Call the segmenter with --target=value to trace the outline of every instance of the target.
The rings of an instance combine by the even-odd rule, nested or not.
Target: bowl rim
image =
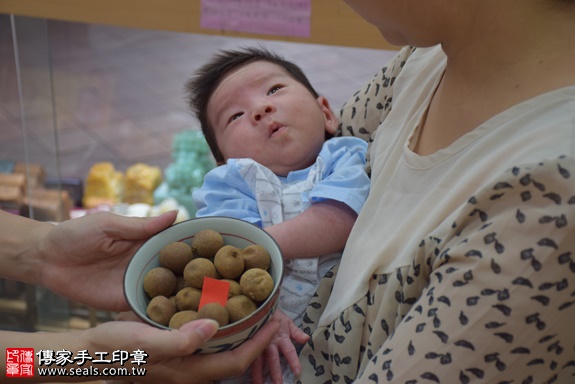
[[[279,253],[282,262],[280,267],[281,269],[278,279],[277,284],[274,284],[274,288],[266,300],[260,303],[257,309],[251,314],[240,321],[228,324],[219,328],[210,340],[213,340],[224,337],[229,336],[229,331],[232,327],[236,327],[242,324],[252,323],[251,319],[257,314],[259,314],[258,309],[267,307],[270,301],[276,299],[277,294],[281,287],[285,274],[285,261],[282,250],[277,242],[267,231],[255,224],[241,219],[225,216],[207,216],[192,218],[173,224],[150,237],[140,246],[132,256],[125,268],[122,282],[124,297],[131,310],[138,318],[142,319],[145,323],[161,329],[171,330],[172,328],[157,323],[153,321],[146,316],[141,314],[132,301],[128,299],[126,279],[128,272],[137,255],[141,248],[145,246],[151,240],[160,236],[164,232],[169,230],[176,226],[192,221],[200,220],[205,221],[221,220],[222,219],[240,222],[240,225],[247,225],[252,226],[259,230],[274,243]],[[226,334],[221,335],[222,332]]]

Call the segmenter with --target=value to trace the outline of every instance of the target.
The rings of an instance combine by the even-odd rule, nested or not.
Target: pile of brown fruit
[[[224,239],[218,231],[205,229],[195,235],[190,245],[183,242],[174,242],[164,247],[160,252],[159,260],[160,266],[150,270],[144,277],[144,290],[151,300],[147,308],[147,314],[152,321],[171,328],[179,328],[182,324],[200,318],[210,318],[216,320],[221,327],[238,321],[254,312],[269,296],[273,290],[274,282],[268,271],[271,261],[269,253],[265,247],[255,244],[240,249],[231,245],[224,245]],[[215,302],[203,305],[198,311],[205,276],[229,282],[230,286],[227,303],[223,306]]]

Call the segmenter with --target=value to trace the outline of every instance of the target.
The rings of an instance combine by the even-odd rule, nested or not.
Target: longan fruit
[[[241,254],[241,249],[231,245],[226,245],[218,250],[214,258],[214,264],[218,273],[220,274],[222,278],[229,279],[235,279],[241,276],[244,270],[244,260]]]
[[[239,284],[236,280],[224,279],[221,280],[224,281],[229,282],[230,286],[228,294],[228,298],[242,294],[241,293],[241,288]]]
[[[191,247],[194,257],[198,257],[212,259],[220,248],[224,246],[224,241],[222,235],[218,232],[214,230],[210,229],[205,229],[198,232],[194,237],[192,241]]]
[[[246,270],[253,268],[259,268],[267,271],[271,263],[271,259],[268,250],[264,247],[255,243],[244,248],[242,252],[242,256],[244,260]]]
[[[155,322],[164,326],[168,326],[171,318],[176,312],[176,307],[167,297],[163,296],[156,296],[148,304],[146,312],[150,319]]]
[[[216,302],[212,302],[204,305],[198,312],[198,319],[204,318],[208,318],[217,321],[220,327],[227,325],[229,322],[229,315],[227,310],[220,304]]]
[[[204,276],[205,277],[217,278],[216,269],[214,265],[210,260],[203,258],[194,259],[187,264],[184,270],[184,278],[188,286],[201,289],[203,285]]]
[[[240,286],[243,294],[255,301],[258,302],[264,301],[272,292],[274,285],[271,275],[265,270],[258,268],[253,268],[244,272],[240,279]]]
[[[185,311],[176,312],[171,318],[169,322],[169,327],[172,328],[178,329],[179,328],[184,324],[191,321],[195,320],[198,318],[198,314],[196,311],[190,310],[183,310]]]
[[[185,280],[183,276],[176,276],[177,280],[176,291],[175,291],[176,293],[185,288],[189,286],[188,285]]]
[[[167,245],[160,250],[160,254],[159,258],[160,266],[164,267],[169,269],[177,275],[181,275],[186,265],[193,259],[193,255],[191,247],[187,244],[183,242],[174,242]]]
[[[177,281],[175,274],[167,268],[161,267],[157,267],[152,269],[145,275],[143,283],[144,290],[151,299],[159,295],[168,297],[172,295],[176,289]]]
[[[200,302],[201,294],[201,290],[191,287],[186,287],[178,292],[175,297],[175,302],[176,306],[179,311],[190,310],[197,311]]]
[[[240,295],[229,298],[225,306],[225,307],[229,314],[230,323],[236,322],[248,316],[252,313],[257,310],[257,304],[248,297],[244,295]]]

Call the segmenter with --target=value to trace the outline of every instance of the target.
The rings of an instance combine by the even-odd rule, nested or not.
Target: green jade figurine
[[[208,145],[202,132],[194,130],[184,130],[176,135],[173,140],[172,147],[172,163],[167,166],[164,172],[164,181],[154,192],[154,201],[157,206],[165,200],[169,198],[173,198],[182,206],[187,209],[190,217],[194,217],[197,210],[192,199],[192,192],[202,185],[205,174],[215,167]]]

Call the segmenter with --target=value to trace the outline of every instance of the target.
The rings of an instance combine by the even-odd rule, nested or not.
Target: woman
[[[390,43],[407,47],[342,108],[341,134],[361,136],[370,141],[368,159],[372,181],[370,195],[352,231],[338,271],[326,276],[304,319],[304,329],[312,337],[299,356],[302,367],[301,383],[345,382],[394,383],[508,383],[572,383],[575,378],[575,295],[575,2],[570,0],[402,1],[380,0],[347,0],[348,4],[377,28]]]

